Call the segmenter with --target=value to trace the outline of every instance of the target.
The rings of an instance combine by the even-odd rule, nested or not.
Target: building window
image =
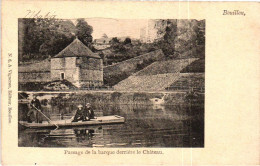
[[[61,73],[60,77],[61,75],[61,80],[64,80],[65,78],[65,73]]]

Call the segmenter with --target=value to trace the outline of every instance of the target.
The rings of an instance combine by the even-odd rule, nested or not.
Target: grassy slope
[[[135,73],[154,62],[164,58],[164,55],[162,51],[160,50],[155,50],[157,51],[150,52],[131,59],[120,62],[114,65],[109,65],[111,66],[104,67],[104,84],[107,85],[111,86],[115,85],[121,81],[125,79],[134,73]]]
[[[182,70],[181,69],[181,73],[204,73],[205,71],[205,59],[201,59],[197,60],[193,62],[188,66]]]
[[[195,58],[190,58],[188,59],[173,60],[163,61],[159,61],[155,62],[139,72],[134,75],[138,76],[142,76],[155,75],[160,74],[175,73],[179,72],[181,70],[189,64],[196,60]]]
[[[188,90],[191,88],[199,89],[200,91],[204,91],[205,80],[205,76],[204,72],[205,68],[205,59],[199,59],[191,58],[189,59],[184,59],[164,61],[158,61],[153,63],[147,67],[124,80],[114,86],[115,89],[122,90],[154,90],[152,91],[168,89],[169,90]]]
[[[118,90],[143,90],[152,91],[163,90],[169,86],[176,81],[179,77],[179,72],[188,65],[192,63],[194,61],[198,59],[194,58],[190,58],[188,59],[171,60],[165,61],[158,61],[153,63],[147,67],[132,76],[131,76],[115,85],[114,88]]]
[[[203,91],[205,83],[205,74],[203,73],[181,73],[180,76],[180,78],[172,84],[166,89],[173,90],[186,90],[192,88],[199,89],[197,90]]]
[[[192,88],[196,90],[203,91],[204,91],[205,87],[205,59],[200,59],[195,61],[185,68],[180,72],[180,77],[177,81],[170,85],[167,89],[170,90],[187,90]]]

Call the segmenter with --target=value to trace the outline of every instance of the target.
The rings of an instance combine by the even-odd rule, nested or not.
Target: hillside
[[[173,83],[168,87],[165,89],[170,90],[182,90],[193,89],[193,90],[202,92],[206,89],[204,89],[205,81],[205,74],[203,73],[180,73],[178,80]]]
[[[180,78],[180,71],[189,65],[193,62],[197,60],[197,58],[191,58],[187,59],[176,60],[162,61],[158,61],[153,63],[142,70],[115,85],[114,88],[115,90],[138,91],[159,91],[164,90],[168,87],[170,86]]]
[[[192,90],[201,92],[205,92],[205,59],[198,59],[180,71],[180,75],[179,79],[168,87],[165,89],[170,90]]]
[[[165,90],[165,88],[169,86],[179,78],[179,74],[170,73],[168,74],[163,74],[144,76],[131,76],[127,78],[127,79],[120,82],[116,85],[114,87],[115,90],[132,91],[158,91]]]
[[[134,73],[138,71],[143,69],[145,67],[156,61],[158,61],[164,58],[165,57],[162,51],[163,50],[157,50],[139,56],[134,58],[120,62],[116,64],[105,67],[104,68],[104,84],[107,85],[112,86],[125,79],[130,76]]]
[[[180,72],[182,69],[196,60],[198,60],[198,58],[190,58],[186,59],[173,60],[163,61],[159,61],[155,62],[142,70],[135,74],[137,76],[153,75],[162,74],[173,73]]]
[[[204,73],[205,71],[205,59],[199,59],[193,62],[188,66],[179,72],[184,73]]]

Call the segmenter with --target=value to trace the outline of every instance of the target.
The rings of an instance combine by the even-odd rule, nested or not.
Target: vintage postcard
[[[2,165],[175,165],[259,165],[259,73],[259,45],[260,41],[259,30],[259,3],[209,2],[131,2],[57,1],[3,1],[2,10],[2,131]]]

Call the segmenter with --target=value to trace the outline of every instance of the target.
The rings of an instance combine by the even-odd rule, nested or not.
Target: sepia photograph
[[[18,18],[18,147],[122,147],[187,148],[195,147],[204,148],[205,127],[204,123],[205,111],[205,38],[206,20],[188,19],[124,19],[90,18],[66,19]]]
[[[259,165],[259,96],[259,38],[259,3],[251,2],[217,2],[125,1],[44,1],[40,0],[33,1],[3,0],[2,15],[2,58],[1,141],[2,165],[206,165]]]

